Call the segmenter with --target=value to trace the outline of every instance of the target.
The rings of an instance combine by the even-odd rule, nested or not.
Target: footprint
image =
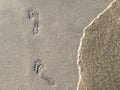
[[[29,8],[27,14],[28,14],[28,18],[31,19],[37,20],[40,19],[39,14],[39,13],[31,8]]]
[[[33,30],[33,34],[38,34],[39,32],[39,24],[38,20],[35,20],[34,23]]]
[[[43,72],[42,73],[41,78],[46,81],[48,85],[53,86],[55,85],[55,81],[53,79]]]
[[[33,34],[35,34],[35,35],[39,33],[39,27],[40,29],[39,24],[39,20],[40,18],[39,13],[31,8],[29,8],[27,12],[28,16],[28,18],[33,20]]]
[[[42,69],[43,69],[44,65],[40,59],[37,59],[35,62],[34,66],[34,70],[36,74],[37,74],[41,73]]]

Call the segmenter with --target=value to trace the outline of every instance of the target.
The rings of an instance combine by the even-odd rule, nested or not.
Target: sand
[[[79,90],[120,90],[120,0],[114,0],[111,4],[90,23],[84,30],[84,35],[81,40],[81,44],[79,52],[79,65],[81,69],[80,73],[81,77],[81,80],[79,84]]]
[[[79,42],[82,35],[83,29],[85,27],[90,23],[92,19],[96,17],[110,2],[112,0],[0,0],[0,90],[76,90],[79,78],[77,62],[77,51],[79,46]]]

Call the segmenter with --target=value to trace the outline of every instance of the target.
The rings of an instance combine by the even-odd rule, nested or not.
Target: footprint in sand
[[[36,74],[40,74],[41,73],[44,66],[44,65],[40,59],[37,59],[35,62],[34,67],[33,67]]]
[[[49,76],[43,71],[44,65],[40,59],[37,59],[35,62],[34,67],[33,67],[36,74],[41,75],[41,77],[48,85],[53,86],[55,85],[55,81],[53,80],[54,79]]]
[[[40,29],[39,22],[40,17],[39,13],[31,8],[29,8],[27,12],[28,18],[31,20],[33,20],[33,34],[37,35],[39,32],[39,27]]]

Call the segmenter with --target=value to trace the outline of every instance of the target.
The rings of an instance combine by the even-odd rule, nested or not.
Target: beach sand
[[[91,21],[94,18],[109,4],[111,0],[0,0],[0,90],[76,90],[79,78],[77,62],[77,52],[81,36],[82,36],[83,28],[87,26]]]
[[[84,30],[84,35],[81,40],[81,45],[79,53],[79,62],[81,69],[80,73],[81,77],[81,80],[79,84],[79,90],[120,90],[120,0],[114,0],[111,4],[90,23]]]

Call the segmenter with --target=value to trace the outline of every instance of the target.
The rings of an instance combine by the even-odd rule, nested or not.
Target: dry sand
[[[106,9],[93,20],[91,24],[84,29],[84,35],[81,42],[81,45],[79,53],[79,62],[81,69],[81,73],[80,71],[81,76],[80,87],[79,85],[79,90],[120,90],[120,0],[114,0],[108,7],[107,9]]]
[[[82,36],[82,31],[85,26],[94,18],[109,4],[111,0],[0,0],[0,90],[76,90],[79,77],[78,72],[78,68],[76,64],[77,62],[77,49],[78,51],[80,37]]]

